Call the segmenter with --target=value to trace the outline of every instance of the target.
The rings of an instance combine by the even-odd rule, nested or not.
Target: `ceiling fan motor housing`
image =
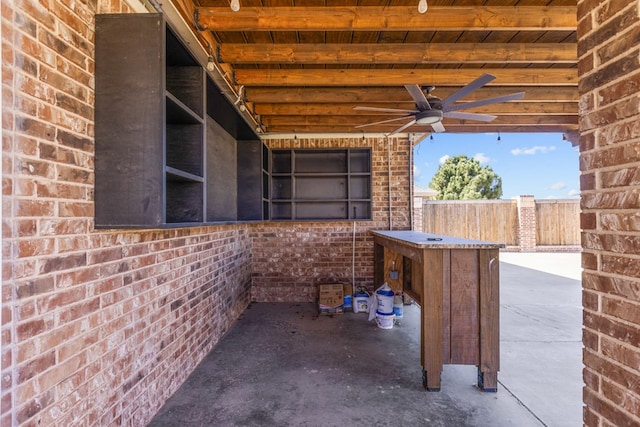
[[[428,96],[430,97],[427,97],[427,100],[430,105],[432,109],[440,110],[444,109],[442,107],[442,101],[440,98],[432,96]]]

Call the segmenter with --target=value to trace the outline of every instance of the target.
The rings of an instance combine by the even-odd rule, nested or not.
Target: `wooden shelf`
[[[353,219],[371,219],[371,160],[370,149],[306,149],[272,150],[271,195],[271,218],[275,220],[330,220]]]

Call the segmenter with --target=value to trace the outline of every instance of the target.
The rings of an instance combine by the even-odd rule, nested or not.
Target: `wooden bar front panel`
[[[451,347],[451,358],[444,363],[457,364],[479,364],[479,297],[478,250],[451,250],[451,263],[450,298],[451,315],[449,319]]]

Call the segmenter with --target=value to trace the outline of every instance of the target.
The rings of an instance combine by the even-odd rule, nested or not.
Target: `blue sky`
[[[500,133],[500,141],[497,141],[498,134],[491,133],[481,134],[433,134],[433,141],[427,136],[414,150],[414,179],[416,185],[426,188],[440,165],[447,157],[462,154],[475,158],[483,165],[491,167],[502,179],[503,199],[508,199],[521,195],[532,195],[537,199],[560,198],[577,198],[579,194],[579,177],[578,148],[572,146],[570,142],[562,140],[562,133]]]

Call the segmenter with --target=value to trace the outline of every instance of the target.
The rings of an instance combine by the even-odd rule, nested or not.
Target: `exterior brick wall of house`
[[[314,301],[317,297],[317,285],[321,283],[341,282],[373,287],[373,241],[368,231],[374,229],[389,229],[389,223],[395,229],[410,229],[409,206],[409,143],[407,138],[383,138],[307,139],[265,140],[270,148],[372,147],[372,194],[373,204],[371,221],[355,221],[355,258],[353,241],[354,221],[306,222],[272,222],[253,226],[253,266],[252,297],[253,301]],[[391,209],[389,205],[389,169],[391,180]],[[390,164],[387,152],[387,144],[391,144]]]
[[[584,349],[584,421],[587,426],[623,426],[640,425],[640,308],[640,215],[638,209],[640,205],[640,51],[639,36],[640,32],[639,5],[638,1],[584,0],[578,3],[578,44],[580,84],[580,150],[583,263]]]
[[[93,31],[96,2],[27,1],[2,3],[3,180],[2,231],[2,396],[0,425],[4,426],[145,425],[249,304],[251,275],[251,238],[249,225],[149,231],[93,230]],[[105,3],[105,12],[128,12],[126,4],[116,1]]]

